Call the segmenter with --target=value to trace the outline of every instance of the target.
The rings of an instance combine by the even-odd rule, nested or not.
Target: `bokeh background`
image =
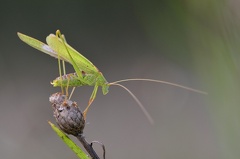
[[[240,49],[239,0],[201,0],[189,0],[181,1],[171,0],[141,1],[133,0],[109,1],[87,0],[70,1],[56,0],[31,1],[0,1],[0,76],[0,158],[7,159],[30,159],[55,158],[59,159],[76,158],[75,154],[57,137],[48,124],[48,120],[54,122],[52,111],[48,98],[53,93],[60,91],[60,88],[53,88],[50,83],[58,74],[57,60],[28,46],[18,39],[16,33],[21,32],[45,42],[46,36],[60,29],[66,36],[69,43],[94,63],[103,73],[109,82],[127,78],[149,78],[163,80],[188,86],[209,92],[207,96],[174,87],[148,82],[129,82],[123,84],[133,91],[145,106],[156,122],[151,126],[137,105],[127,92],[115,86],[110,87],[110,92],[105,96],[99,91],[96,99],[90,109],[84,133],[88,141],[97,140],[105,144],[107,152],[107,158],[124,158],[199,159],[240,159],[240,100],[239,53]],[[77,89],[72,99],[78,102],[81,109],[85,109],[93,87],[82,87]],[[102,152],[100,146],[94,145],[100,156]],[[72,67],[68,64],[67,71],[72,72]]]

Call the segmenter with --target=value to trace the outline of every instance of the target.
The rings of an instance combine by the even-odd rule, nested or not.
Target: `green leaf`
[[[78,146],[64,133],[57,127],[52,123],[50,121],[48,122],[52,128],[57,134],[66,144],[66,145],[72,149],[77,156],[81,159],[90,159],[82,149]]]

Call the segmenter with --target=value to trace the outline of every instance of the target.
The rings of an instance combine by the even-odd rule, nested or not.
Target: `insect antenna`
[[[139,100],[129,89],[122,85],[118,83],[110,83],[110,85],[120,86],[121,87],[127,91],[137,103],[139,107],[140,107],[144,114],[147,118],[149,122],[153,125],[154,123],[154,121],[150,114],[148,112],[143,105]]]
[[[180,88],[194,92],[206,95],[209,93],[203,91],[192,88],[178,84],[165,81],[160,80],[148,79],[134,78],[132,79],[125,79],[109,83],[109,85],[117,84],[122,82],[133,81],[144,81],[153,82],[160,83],[176,87]]]

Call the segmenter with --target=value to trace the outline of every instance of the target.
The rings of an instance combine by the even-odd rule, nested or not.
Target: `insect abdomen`
[[[60,77],[58,77],[54,80],[53,81],[51,84],[55,87],[68,87],[66,86],[70,87],[74,87],[86,85],[86,84],[80,81],[76,73],[69,73],[71,74],[67,74]]]

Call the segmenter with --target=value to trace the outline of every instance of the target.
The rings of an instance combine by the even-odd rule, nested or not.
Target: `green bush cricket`
[[[58,59],[59,71],[60,76],[54,80],[51,84],[55,87],[59,86],[61,89],[66,88],[66,94],[68,95],[67,91],[69,87],[74,87],[87,85],[88,86],[95,86],[89,100],[88,105],[83,112],[85,120],[86,119],[86,115],[89,108],[92,103],[96,97],[97,92],[100,85],[102,87],[102,91],[104,95],[108,93],[109,86],[114,85],[119,86],[125,89],[134,99],[138,104],[150,122],[150,123],[154,123],[152,118],[138,99],[131,91],[124,86],[118,83],[128,81],[145,81],[156,82],[182,88],[191,91],[203,94],[208,94],[205,92],[201,91],[177,84],[172,83],[164,81],[151,79],[138,79],[140,78],[132,79],[126,79],[113,82],[109,83],[95,65],[85,57],[73,48],[67,43],[65,38],[58,29],[55,34],[57,35],[51,34],[46,38],[47,44],[43,43],[38,40],[28,36],[21,33],[17,33],[21,40],[34,48],[39,50],[45,53]],[[65,61],[73,65],[73,69],[77,72],[69,74],[66,74],[64,61]],[[60,59],[63,61],[63,68],[64,74],[62,75]]]

